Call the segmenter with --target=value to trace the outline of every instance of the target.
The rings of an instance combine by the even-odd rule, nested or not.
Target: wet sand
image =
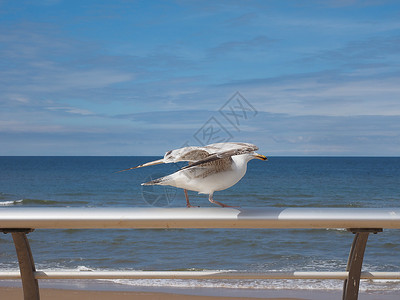
[[[163,299],[168,300],[232,300],[242,299],[253,300],[259,299],[278,300],[332,300],[341,299],[342,295],[340,291],[306,290],[284,290],[266,291],[265,296],[257,296],[247,297],[240,293],[236,296],[220,296],[198,295],[168,292],[119,291],[101,290],[79,290],[69,289],[47,288],[40,288],[40,300],[71,300],[69,299],[77,300],[129,300],[133,299],[142,300],[159,300]],[[15,300],[23,300],[23,290],[19,287],[0,286],[0,299]],[[398,292],[391,293],[389,292],[368,294],[361,292],[359,296],[359,300],[398,300],[400,295]]]
[[[65,300],[69,299],[80,300],[104,300],[108,299],[129,300],[135,299],[140,300],[159,300],[163,299],[168,300],[186,300],[184,299],[193,300],[237,300],[237,297],[224,297],[204,296],[163,293],[149,292],[133,292],[111,291],[98,291],[76,290],[50,289],[44,288],[46,289],[40,289],[40,296],[41,300]],[[23,299],[23,292],[21,288],[9,287],[0,287],[0,299],[15,300],[19,300]],[[240,297],[240,299],[250,299],[289,300],[300,300],[303,298],[246,298]]]

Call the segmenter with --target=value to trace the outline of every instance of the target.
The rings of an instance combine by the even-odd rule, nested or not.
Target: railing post
[[[373,229],[366,228],[368,229],[347,229],[355,234],[349,255],[346,271],[348,271],[348,278],[344,281],[343,294],[342,300],[357,300],[358,298],[360,279],[362,266],[364,255],[369,233],[373,232],[375,234],[382,231],[382,229],[378,229],[372,228]]]
[[[22,282],[24,296],[24,300],[40,300],[39,288],[37,279],[35,279],[34,272],[36,271],[32,254],[28,239],[25,234],[33,231],[33,229],[1,229],[5,233],[11,233],[14,243],[19,263],[20,271]]]

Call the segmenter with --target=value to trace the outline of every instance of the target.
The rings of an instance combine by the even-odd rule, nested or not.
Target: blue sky
[[[0,1],[0,155],[161,155],[168,150],[185,145],[198,145],[221,141],[245,141],[257,144],[261,153],[268,155],[400,155],[400,4],[395,1],[101,1],[48,1]]]

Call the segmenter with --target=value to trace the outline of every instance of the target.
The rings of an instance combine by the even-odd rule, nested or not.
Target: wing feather
[[[227,142],[225,143],[216,143],[201,147],[190,146],[168,151],[165,155],[163,159],[158,160],[127,169],[117,172],[120,172],[152,165],[164,163],[174,163],[184,161],[188,161],[189,165],[182,168],[185,169],[201,165],[204,168],[208,168],[214,170],[221,170],[230,168],[232,161],[231,156],[254,152],[259,149],[254,144],[234,142]]]
[[[186,161],[193,162],[203,159],[209,156],[210,154],[209,152],[201,147],[186,147],[182,148],[169,151],[165,154],[164,158],[164,162],[167,163],[174,163],[182,161]]]
[[[214,154],[218,154],[223,153],[229,151],[234,151],[232,155],[237,155],[247,153],[258,150],[258,147],[252,144],[247,143],[231,142],[224,143],[217,143],[208,145],[203,147],[199,147],[191,146],[168,151],[164,157],[164,163],[173,163],[181,161],[185,161],[194,162],[204,159]]]
[[[229,150],[224,151],[216,152],[204,158],[191,163],[189,165],[180,169],[186,169],[192,167],[209,163],[219,160],[228,158],[228,160],[225,160],[226,164],[231,163],[231,158],[232,156],[244,154],[253,152],[259,149],[255,145],[244,143],[221,143],[217,144],[213,144],[206,147],[212,147],[218,149],[229,148]]]

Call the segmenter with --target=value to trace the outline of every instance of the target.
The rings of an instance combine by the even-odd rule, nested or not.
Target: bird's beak
[[[267,157],[263,155],[256,153],[252,156],[254,156],[254,158],[262,160],[265,160],[263,161],[267,160]]]

